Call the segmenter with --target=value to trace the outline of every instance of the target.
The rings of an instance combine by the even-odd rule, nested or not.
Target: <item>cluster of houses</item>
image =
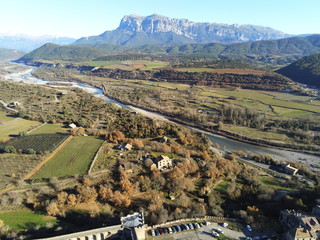
[[[285,240],[320,240],[320,205],[317,206],[315,206],[310,214],[301,211],[289,210],[285,210],[280,213],[280,221],[282,225],[285,232],[283,236]]]
[[[150,164],[146,167],[149,167],[151,171],[157,170],[162,171],[168,170],[169,169],[173,167],[173,161],[169,157],[164,155],[160,155],[156,157],[153,157],[149,155],[147,155],[143,157],[142,156],[141,160],[149,160]],[[114,147],[115,149],[119,150],[128,151],[132,150],[133,146],[132,145],[128,143],[124,143]],[[129,162],[121,162],[120,160],[119,165],[125,170],[129,171],[133,168],[132,167]],[[167,137],[162,137],[157,140],[160,142],[167,142]]]

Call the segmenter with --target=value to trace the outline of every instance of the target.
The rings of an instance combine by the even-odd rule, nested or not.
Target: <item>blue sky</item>
[[[153,0],[49,0],[0,0],[1,6],[0,23],[0,33],[39,35],[50,35],[78,37],[94,35],[98,35],[107,30],[112,30],[118,27],[121,19],[124,15],[135,14],[146,16],[155,13],[167,16],[173,18],[185,18],[197,22],[211,22],[233,24],[250,24],[268,26],[290,34],[320,33],[320,0],[161,0],[157,1]]]

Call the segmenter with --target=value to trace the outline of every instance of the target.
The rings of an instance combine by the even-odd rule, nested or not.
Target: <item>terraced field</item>
[[[50,134],[40,134],[23,136],[15,138],[5,143],[1,144],[0,145],[0,149],[4,148],[9,145],[14,147],[18,152],[27,153],[31,151],[35,151],[37,153],[51,152],[61,144],[69,135],[67,134],[52,133]]]
[[[16,118],[14,121],[10,121],[1,125],[0,126],[0,141],[6,141],[14,137],[15,136],[19,135],[20,132],[26,132],[40,125],[41,125],[41,123],[36,121],[32,121],[20,118]]]
[[[68,133],[69,129],[64,126],[65,125],[59,124],[44,124],[44,125],[38,128],[31,132],[29,133],[33,135],[36,134],[43,134],[60,133]]]
[[[0,125],[5,123],[14,119],[14,117],[9,115],[8,113],[0,111]]]
[[[0,189],[4,189],[7,184],[11,184],[27,175],[28,171],[29,172],[35,167],[43,160],[44,156],[39,155],[35,155],[9,154],[1,154],[0,157],[0,166],[1,164],[0,173]]]
[[[89,168],[90,164],[103,141],[94,137],[89,136],[83,137],[75,137],[69,142],[64,145],[61,150],[56,153],[33,178],[36,179],[55,177],[59,177],[70,176],[78,174],[84,174]]]

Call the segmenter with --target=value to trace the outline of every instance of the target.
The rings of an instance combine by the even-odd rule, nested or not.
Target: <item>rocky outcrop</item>
[[[171,44],[194,43],[205,43],[214,42],[227,43],[242,42],[262,40],[278,39],[290,36],[289,35],[268,27],[249,25],[241,25],[233,24],[233,25],[213,23],[198,23],[190,21],[186,19],[176,19],[154,14],[150,16],[145,17],[133,15],[124,16],[119,26],[116,30],[104,32],[103,34],[86,38],[82,38],[75,42],[78,44],[115,44],[131,46],[137,46],[147,44]]]

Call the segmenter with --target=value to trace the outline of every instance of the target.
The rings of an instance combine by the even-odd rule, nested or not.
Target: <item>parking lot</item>
[[[248,236],[249,234],[250,233],[245,234],[246,232],[247,231],[241,232],[235,231],[230,229],[227,227],[223,227],[219,224],[215,223],[211,223],[210,225],[205,225],[198,229],[194,230],[189,230],[171,234],[167,234],[159,236],[151,237],[149,235],[148,239],[166,239],[187,240],[199,240],[214,239],[216,238],[212,236],[212,230],[215,229],[220,229],[223,231],[223,235],[231,239],[239,239],[242,237]]]

